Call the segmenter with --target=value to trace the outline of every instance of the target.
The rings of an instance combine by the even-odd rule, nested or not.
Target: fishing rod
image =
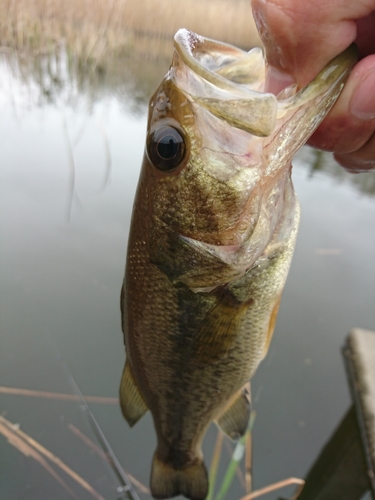
[[[52,344],[58,359],[74,392],[79,398],[82,405],[87,415],[91,427],[99,443],[102,448],[111,467],[121,485],[117,492],[125,494],[128,500],[140,500],[139,496],[134,488],[132,483],[128,476],[123,469],[98,423],[82,393],[74,377],[61,354],[57,346],[50,336],[49,340]]]

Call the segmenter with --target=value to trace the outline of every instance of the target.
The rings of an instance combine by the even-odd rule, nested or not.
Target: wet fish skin
[[[171,69],[150,101],[146,150],[134,204],[121,306],[127,358],[121,383],[120,396],[122,411],[130,425],[134,425],[149,408],[152,414],[158,442],[151,474],[151,490],[154,498],[168,498],[181,494],[193,500],[204,500],[208,490],[207,472],[203,462],[201,443],[209,425],[214,420],[234,439],[246,431],[250,408],[248,395],[244,387],[267,352],[272,336],[280,300],[293,252],[299,222],[299,206],[293,190],[290,161],[296,150],[306,141],[333,104],[355,59],[352,53],[332,62],[325,74],[297,94],[291,90],[278,100],[273,95],[261,93],[265,70],[258,50],[252,55],[183,30],[177,33]],[[176,151],[177,162],[160,160],[156,142],[165,133],[165,143],[182,137],[183,144],[172,147],[167,156]],[[241,102],[251,117],[241,112]]]

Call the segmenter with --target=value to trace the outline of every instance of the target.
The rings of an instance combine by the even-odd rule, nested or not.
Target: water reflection
[[[32,96],[33,103],[40,106],[62,102],[74,108],[79,105],[83,98],[92,106],[97,102],[110,96],[115,96],[125,109],[134,114],[141,114],[146,107],[150,96],[154,92],[156,83],[160,81],[168,69],[169,60],[165,58],[152,59],[141,65],[138,58],[124,56],[107,60],[105,68],[89,63],[83,66],[79,60],[68,56],[67,52],[62,49],[49,55],[43,55],[27,58],[21,56],[14,53],[2,53],[2,63],[18,82],[22,84],[24,92],[28,93],[29,100]],[[170,55],[172,49],[172,40],[164,41]]]
[[[16,81],[22,84],[17,90],[27,95],[28,102],[40,106],[50,104],[55,105],[59,103],[73,108],[81,106],[83,99],[89,109],[103,99],[114,97],[121,105],[124,111],[136,116],[142,116],[146,111],[150,97],[156,89],[168,69],[173,48],[171,38],[157,41],[164,44],[164,50],[156,57],[147,60],[147,64],[140,64],[138,57],[123,56],[113,60],[109,58],[104,69],[99,66],[89,64],[82,66],[78,60],[69,58],[63,49],[48,56],[41,56],[33,58],[23,58],[11,53],[3,53],[3,65]],[[310,175],[314,176],[318,172],[325,172],[339,182],[350,183],[360,191],[372,197],[375,193],[375,174],[372,172],[354,175],[345,171],[333,158],[331,154],[306,147],[300,154],[301,159],[310,165]],[[9,83],[4,94],[12,95],[11,87],[14,83]],[[106,141],[105,131],[102,138]],[[18,98],[13,94],[13,99]],[[164,56],[160,54],[169,54]]]
[[[305,148],[300,154],[300,156],[306,163],[310,165],[310,175],[312,177],[319,172],[325,172],[328,176],[333,177],[338,183],[348,183],[352,185],[361,192],[370,196],[374,196],[375,192],[375,176],[374,172],[363,173],[360,175],[353,174],[348,172],[339,165],[334,159],[330,153],[328,153],[310,148]]]
[[[125,250],[133,197],[144,147],[146,102],[166,69],[159,64],[143,66],[118,63],[112,71],[79,77],[61,53],[56,60],[22,61],[10,57],[0,65],[1,209],[1,349],[0,354],[1,386],[60,393],[72,392],[50,347],[49,338],[57,345],[84,394],[116,398],[124,358],[118,301],[125,260]],[[253,397],[257,415],[254,431],[254,489],[291,476],[303,477],[350,402],[339,349],[347,332],[353,325],[373,329],[375,321],[373,298],[375,294],[375,236],[374,173],[351,176],[330,161],[330,157],[305,149],[295,161],[294,181],[302,206],[302,221],[295,255],[283,299],[275,335],[269,354],[253,380]],[[106,498],[117,498],[117,480],[105,463],[70,431],[72,425],[98,445],[77,403],[1,394],[1,414],[10,422],[20,424],[22,430],[60,458]],[[131,431],[124,422],[116,405],[96,405],[91,408],[123,467],[147,485],[155,439],[150,416],[145,416]],[[0,499],[27,498],[70,498],[68,491],[41,467],[0,436]],[[204,444],[206,457],[211,457],[217,431],[212,427]],[[240,481],[234,485],[229,498],[238,498],[244,493]],[[83,492],[63,477],[79,498],[84,498]],[[219,474],[223,475],[228,458],[225,451]]]

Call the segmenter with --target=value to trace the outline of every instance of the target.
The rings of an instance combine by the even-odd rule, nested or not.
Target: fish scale
[[[157,438],[151,473],[151,491],[154,498],[168,498],[181,494],[192,500],[204,500],[208,490],[208,477],[201,450],[202,439],[213,420],[233,439],[246,433],[250,411],[247,383],[266,354],[272,337],[282,292],[292,257],[299,223],[299,206],[292,186],[290,162],[294,154],[313,132],[335,101],[356,59],[355,51],[349,49],[335,59],[304,89],[289,88],[278,96],[261,92],[265,76],[265,63],[259,50],[248,52],[181,30],[176,34],[171,68],[150,101],[146,149],[134,205],[121,303],[126,360],[120,388],[120,399],[123,416],[133,426],[147,410],[151,410]]]

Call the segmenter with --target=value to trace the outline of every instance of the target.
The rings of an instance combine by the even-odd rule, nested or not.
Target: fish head
[[[241,277],[268,248],[277,248],[293,231],[296,202],[290,178],[291,160],[296,151],[304,144],[328,112],[338,96],[355,58],[354,52],[345,53],[331,62],[309,86],[299,90],[294,86],[287,88],[279,96],[264,92],[266,65],[261,48],[256,48],[249,52],[202,37],[186,30],[180,30],[175,37],[172,64],[167,74],[151,99],[149,107],[148,127],[142,181],[146,193],[148,214],[152,221],[148,234],[151,261],[162,269],[174,284],[180,283],[196,291],[207,291]]]

